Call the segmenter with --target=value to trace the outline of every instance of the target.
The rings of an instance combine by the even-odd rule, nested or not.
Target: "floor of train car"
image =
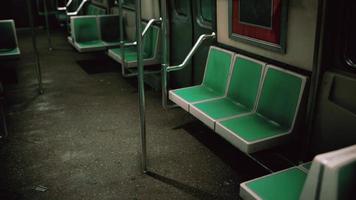
[[[63,32],[57,31],[53,33],[53,52],[47,52],[47,41],[45,32],[41,31],[38,38],[43,73],[44,95],[38,95],[36,81],[33,75],[34,55],[32,51],[30,33],[19,33],[19,42],[22,54],[20,59],[11,64],[16,66],[17,76],[17,84],[7,84],[6,91],[8,120],[10,135],[6,142],[0,142],[0,199],[173,199],[237,199],[240,182],[265,174],[266,171],[214,133],[208,128],[180,109],[164,110],[161,105],[160,93],[147,88],[147,129],[149,164],[149,175],[143,175],[140,171],[140,145],[138,103],[138,94],[135,79],[126,79],[121,76],[118,65],[103,54],[80,54],[68,45]],[[38,191],[38,186],[44,186],[46,191]],[[83,67],[92,73],[87,73],[80,65],[88,65]]]

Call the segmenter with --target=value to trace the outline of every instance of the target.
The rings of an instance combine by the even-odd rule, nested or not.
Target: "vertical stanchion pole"
[[[170,55],[169,46],[169,23],[167,9],[167,0],[161,0],[161,6],[160,4],[161,12],[161,16],[162,20],[161,24],[162,40],[162,63],[161,74],[162,80],[161,78],[162,90],[162,105],[166,110],[168,107],[168,98],[167,100],[168,93],[167,95],[168,87],[168,75],[166,69],[169,65],[169,53]]]
[[[32,37],[32,41],[33,49],[35,54],[36,60],[36,66],[35,70],[37,77],[38,81],[39,93],[42,94],[43,94],[42,77],[42,73],[40,64],[40,60],[39,53],[37,48],[36,35],[34,24],[32,8],[31,1],[29,0],[26,1],[27,4],[29,21],[31,27]]]
[[[120,49],[122,61],[123,61],[121,65],[122,74],[125,78],[126,77],[125,68],[126,67],[125,56],[124,38],[124,26],[123,7],[123,0],[118,0],[119,6],[119,18],[120,36]]]
[[[52,49],[52,42],[51,37],[49,24],[48,13],[47,0],[43,0],[44,11],[45,19],[46,28],[47,32],[47,36],[49,48],[49,51],[52,51],[53,47]]]
[[[138,76],[139,98],[139,102],[140,124],[141,141],[142,159],[142,169],[143,173],[147,173],[147,154],[146,137],[145,104],[145,97],[144,76],[142,48],[141,23],[141,0],[136,0],[136,27],[137,49],[137,58]]]

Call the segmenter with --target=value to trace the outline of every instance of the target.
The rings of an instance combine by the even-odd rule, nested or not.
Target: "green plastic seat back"
[[[157,50],[159,34],[160,29],[154,25],[150,27],[146,33],[143,39],[143,49],[145,54],[147,58],[150,58],[154,57],[157,52]],[[143,23],[143,29],[148,24]]]
[[[4,49],[8,50],[9,49],[13,49],[17,47],[16,38],[16,36],[14,30],[14,22],[10,20],[5,20],[7,21],[0,21],[0,49]]]
[[[100,25],[101,37],[103,41],[108,42],[119,41],[120,39],[119,19],[119,18],[118,14],[113,16],[103,16],[99,17]]]
[[[281,126],[289,128],[292,126],[299,103],[302,90],[303,90],[305,78],[290,72],[273,67],[269,66],[266,73],[262,87],[261,95],[258,104],[257,112],[261,114],[271,120],[280,124]]]
[[[106,12],[106,10],[93,4],[89,3],[86,7],[86,12],[85,10],[86,15],[104,15]]]
[[[263,72],[264,66],[265,64],[246,57],[241,56],[239,55],[235,61],[234,66],[232,73],[227,96],[234,101],[235,101],[244,105],[251,110],[253,109],[255,104]]]
[[[229,77],[230,70],[233,54],[228,52],[228,51],[220,49],[215,47],[211,47],[209,53],[207,60],[207,62],[205,72],[202,84],[212,89],[220,95],[224,95],[226,91],[227,82]]]
[[[353,199],[355,195],[355,189],[354,191],[356,184],[356,161],[342,167],[339,171],[337,183],[337,199]]]
[[[74,29],[73,29],[75,37],[75,41],[78,42],[83,42],[99,40],[99,32],[97,22],[97,18],[95,17],[81,17],[73,19],[73,25]]]

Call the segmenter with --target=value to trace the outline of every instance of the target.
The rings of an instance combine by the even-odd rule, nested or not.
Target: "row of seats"
[[[312,163],[308,163],[295,167],[284,170],[242,183],[240,188],[240,196],[245,200],[249,200],[253,199],[258,200],[286,200],[284,199],[295,200],[299,199],[306,200],[312,199],[335,200],[339,199],[345,200],[354,199],[355,196],[354,191],[356,183],[356,145],[331,152],[318,155],[313,159]]]
[[[210,47],[203,80],[201,85],[173,90],[169,91],[169,98],[178,105],[199,119],[221,136],[245,153],[254,153],[254,152],[267,149],[279,144],[288,138],[293,129],[306,81],[306,77],[241,55],[216,47]]]
[[[160,44],[159,45],[160,39],[160,28],[154,25],[152,25],[148,30],[144,36],[142,41],[143,43],[143,61],[146,66],[158,64],[161,62],[160,59],[160,54],[159,50]],[[124,47],[124,49],[118,48],[109,49],[108,52],[108,56],[127,68],[133,68],[137,67],[137,50],[136,46],[131,46],[127,47]],[[148,25],[145,23],[142,23],[143,28],[144,27]]]
[[[18,58],[20,55],[20,50],[18,46],[18,42],[16,33],[15,24],[14,20],[0,20],[0,59],[9,59]]]
[[[66,11],[59,11],[56,16],[57,20],[61,23],[67,23],[67,22],[70,18],[71,17],[67,15],[68,12],[72,12],[76,11],[79,6],[81,2],[80,0],[73,0],[69,7],[68,6]],[[82,15],[105,15],[107,12],[107,10],[91,3],[90,2],[85,5],[82,11]]]
[[[119,17],[118,15],[99,15],[95,16],[79,16],[71,17],[71,35],[68,40],[79,52],[100,51],[120,45]]]
[[[137,66],[137,49],[135,45],[126,47],[124,47],[123,53],[120,47],[119,49],[120,41],[120,36],[119,23],[120,17],[117,15],[99,15],[95,16],[79,16],[71,17],[71,36],[67,40],[80,52],[85,52],[102,51],[108,49],[108,56],[128,68],[133,68]],[[159,45],[160,29],[157,25],[152,25],[143,37],[143,56],[145,65],[152,65],[160,63]],[[147,23],[143,22],[142,25],[143,27],[147,26]],[[122,57],[124,54],[124,60]]]

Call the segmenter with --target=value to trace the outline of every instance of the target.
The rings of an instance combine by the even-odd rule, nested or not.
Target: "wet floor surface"
[[[147,132],[149,173],[145,175],[141,173],[140,135],[136,79],[124,79],[118,71],[88,74],[77,64],[84,60],[106,60],[105,65],[121,66],[112,62],[103,54],[79,54],[68,45],[63,32],[55,32],[53,41],[54,51],[48,52],[45,34],[41,33],[39,39],[39,47],[43,72],[44,94],[39,96],[33,68],[35,59],[31,48],[31,41],[28,34],[19,34],[19,41],[22,54],[20,59],[12,63],[16,68],[18,80],[16,84],[8,84],[6,88],[7,108],[7,117],[10,135],[7,140],[0,143],[0,199],[52,199],[56,200],[101,199],[105,200],[114,199],[238,199],[239,182],[267,173],[237,150],[181,109],[164,110],[161,105],[160,93],[148,88],[146,92],[147,112]]]

